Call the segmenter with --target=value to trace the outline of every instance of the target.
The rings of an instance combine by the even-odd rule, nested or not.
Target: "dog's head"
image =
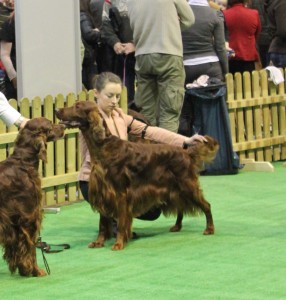
[[[60,119],[60,124],[62,124],[68,128],[78,128],[84,131],[91,129],[95,135],[95,139],[100,139],[105,138],[106,131],[103,120],[96,103],[91,101],[77,101],[73,106],[57,109],[55,113],[58,119]]]
[[[206,142],[194,141],[187,150],[190,156],[191,155],[194,159],[194,163],[195,163],[198,170],[202,170],[204,163],[210,163],[214,160],[219,149],[219,144],[217,140],[207,135],[205,135]]]
[[[79,128],[81,129],[89,127],[90,122],[88,121],[91,119],[95,119],[97,115],[100,119],[99,114],[100,114],[97,106],[95,102],[87,101],[77,101],[73,106],[69,107],[61,108],[56,110],[55,113],[58,119],[60,119],[60,123],[64,125],[68,128]],[[98,119],[96,123],[100,123]]]
[[[58,124],[54,124],[49,120],[43,117],[37,117],[39,118],[34,118],[28,121],[25,125],[23,129],[21,129],[15,143],[19,146],[23,145],[23,146],[27,145],[26,149],[31,148],[38,154],[38,158],[44,161],[47,161],[47,157],[46,152],[47,142],[54,141],[58,140],[64,136],[64,132],[65,126]]]
[[[205,135],[204,137],[206,138],[207,142],[204,142],[204,147],[201,147],[200,152],[201,157],[204,162],[211,162],[214,160],[219,149],[219,144],[217,140],[212,137]]]

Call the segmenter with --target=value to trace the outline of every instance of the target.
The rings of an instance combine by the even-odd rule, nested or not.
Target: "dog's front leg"
[[[112,250],[121,250],[123,249],[125,244],[132,236],[132,230],[131,232],[132,224],[132,214],[127,212],[123,210],[121,210],[121,212],[118,217],[118,228],[117,232],[116,241],[114,245],[112,246]]]
[[[100,248],[104,246],[104,241],[110,238],[111,238],[112,226],[112,219],[104,216],[101,214],[100,213],[99,228],[99,232],[96,241],[89,243],[88,247],[91,248]]]

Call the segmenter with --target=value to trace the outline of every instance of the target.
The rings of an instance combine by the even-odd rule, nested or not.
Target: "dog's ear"
[[[106,136],[110,136],[111,134],[111,133],[107,126],[106,122],[102,117],[103,121],[103,126],[105,130]]]
[[[37,138],[37,146],[36,144],[38,151],[38,158],[47,163],[47,146],[45,138],[41,137]]]

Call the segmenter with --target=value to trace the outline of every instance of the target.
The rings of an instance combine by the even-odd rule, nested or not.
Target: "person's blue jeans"
[[[286,66],[286,53],[270,53],[269,56],[270,63],[272,62],[273,65],[278,68],[285,68]]]

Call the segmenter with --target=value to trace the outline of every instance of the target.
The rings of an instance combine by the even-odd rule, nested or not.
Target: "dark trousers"
[[[275,67],[280,68],[285,68],[286,66],[286,53],[270,53],[270,60]]]
[[[127,89],[128,103],[130,103],[134,100],[135,90],[135,58],[134,53],[132,53],[128,55],[118,55],[117,54],[114,68],[114,72],[122,79],[123,83],[123,84]]]
[[[136,218],[142,220],[152,221],[158,219],[161,213],[161,209],[159,208],[154,208],[148,211],[144,214]],[[89,187],[89,183],[86,181],[79,181],[79,184],[81,192],[84,198],[87,202],[89,202],[88,191]]]
[[[255,63],[254,61],[250,61],[234,60],[229,60],[229,73],[233,74],[234,75],[236,73],[250,72],[250,73],[255,70]]]
[[[17,89],[15,89],[12,83],[6,73],[5,78],[5,95],[8,100],[11,99],[17,99]]]
[[[208,62],[210,63],[206,63],[197,65],[192,65],[190,66],[186,65],[184,66],[186,75],[186,78],[185,83],[191,83],[195,80],[202,75],[207,75],[211,78],[217,78],[223,81],[224,81],[224,77],[222,71],[221,66],[219,62]]]

